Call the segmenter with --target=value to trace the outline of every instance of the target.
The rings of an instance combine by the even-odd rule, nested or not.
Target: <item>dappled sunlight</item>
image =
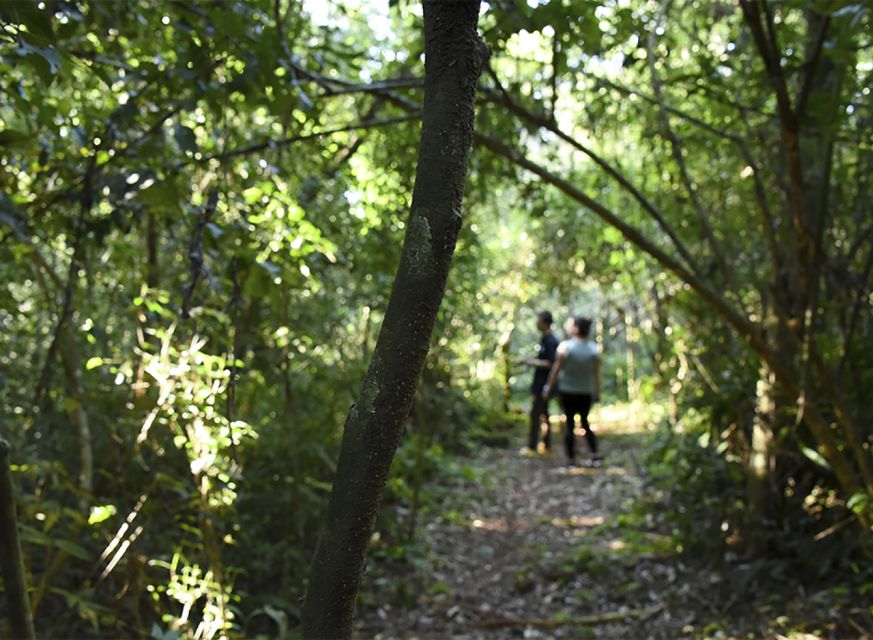
[[[600,432],[618,434],[632,434],[652,432],[666,416],[666,410],[663,405],[656,403],[647,403],[640,401],[632,402],[618,402],[610,404],[596,404],[592,410],[590,420],[596,431]]]
[[[489,531],[506,532],[511,530],[505,519],[486,519],[476,518],[472,520],[471,525],[473,529],[479,529]],[[518,530],[520,522],[511,529]]]
[[[469,527],[475,530],[504,533],[515,532],[522,532],[528,529],[545,526],[550,526],[562,529],[584,529],[602,525],[605,521],[604,516],[580,516],[574,515],[567,518],[559,518],[545,519],[538,517],[527,519],[517,519],[513,518],[511,522],[504,518],[489,518],[473,517],[469,522]]]
[[[578,466],[569,468],[561,467],[553,469],[550,473],[554,475],[565,476],[591,476],[600,472],[601,470],[583,466]]]
[[[552,526],[566,528],[588,528],[604,524],[605,520],[604,516],[577,516],[575,515],[568,518],[554,518],[549,521]]]
[[[19,1],[0,4],[0,258],[0,482],[0,564],[23,575],[0,585],[19,601],[0,623],[0,636],[17,636],[12,618],[35,619],[37,637],[159,638],[165,640],[326,637],[301,627],[359,618],[361,638],[766,638],[802,640],[873,636],[873,358],[873,137],[873,7],[870,0],[542,0],[446,2],[389,0]]]
[[[620,539],[616,539],[609,542],[606,546],[612,551],[621,551],[625,549],[626,545],[624,541]]]
[[[617,476],[623,476],[628,474],[628,470],[624,467],[620,466],[610,466],[603,470],[608,475]]]

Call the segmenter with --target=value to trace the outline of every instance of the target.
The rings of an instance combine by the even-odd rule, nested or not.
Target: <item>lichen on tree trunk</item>
[[[475,92],[488,52],[476,31],[480,1],[464,1],[424,1],[425,61],[425,91],[420,148],[410,217],[400,262],[379,337],[358,400],[346,419],[343,441],[324,526],[311,565],[303,612],[303,633],[306,638],[347,638],[351,633],[354,604],[364,567],[366,552],[392,460],[398,446],[420,376],[444,290],[461,222],[461,207],[469,151],[473,137]]]

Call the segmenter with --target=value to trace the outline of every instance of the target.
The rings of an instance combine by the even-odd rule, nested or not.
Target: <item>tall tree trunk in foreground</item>
[[[17,522],[10,464],[10,446],[5,440],[0,439],[0,564],[6,594],[7,612],[10,626],[11,638],[31,639],[35,638],[28,596]]]
[[[453,1],[424,1],[425,61],[425,91],[420,148],[412,205],[400,263],[377,344],[357,400],[347,417],[339,460],[324,526],[313,558],[303,610],[303,633],[305,638],[345,638],[351,634],[354,603],[365,563],[366,551],[393,456],[399,444],[428,349],[461,223],[461,205],[469,151],[473,137],[474,103],[477,81],[489,53],[476,32],[480,0]]]

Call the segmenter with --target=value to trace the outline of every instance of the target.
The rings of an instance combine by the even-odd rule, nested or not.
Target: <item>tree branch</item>
[[[799,94],[797,108],[798,117],[802,119],[805,113],[809,97],[812,91],[814,81],[821,57],[823,47],[828,31],[830,24],[830,16],[826,15],[821,20],[818,34],[814,44],[812,54],[804,65],[805,69],[804,81]]]
[[[734,328],[764,363],[781,378],[781,383],[788,394],[801,398],[801,389],[790,365],[786,364],[785,355],[777,352],[767,343],[762,330],[738,312],[712,287],[689,271],[655,244],[644,237],[640,231],[625,222],[616,214],[578,189],[572,184],[533,162],[502,142],[481,134],[476,134],[476,141],[511,162],[533,173],[588,208],[605,222],[620,231],[627,240],[642,250],[685,283],[705,302]],[[851,496],[860,489],[847,458],[840,448],[830,424],[813,403],[805,403],[803,409],[804,420],[817,440],[825,458],[832,466],[844,495]],[[864,526],[868,526],[869,518],[863,513],[858,513],[858,517]]]
[[[657,30],[652,30],[649,34],[647,46],[647,59],[652,81],[655,99],[659,108],[659,114],[664,132],[669,142],[673,157],[679,170],[682,181],[691,200],[707,242],[720,272],[726,284],[734,281],[707,215],[700,200],[697,190],[692,181],[685,162],[681,142],[671,126],[669,116],[663,107],[664,103],[660,78],[655,59],[655,42],[657,35]],[[664,0],[661,9],[658,19],[659,25],[664,22],[668,13],[671,0]]]
[[[507,107],[511,112],[533,124],[552,132],[561,139],[586,155],[615,180],[654,218],[660,228],[670,239],[676,249],[685,261],[687,267],[695,273],[701,273],[699,268],[690,252],[672,228],[666,221],[661,212],[621,173],[592,150],[561,130],[553,121],[527,110],[513,99],[501,84],[493,69],[489,67],[488,72],[501,92],[499,97],[492,92],[484,89],[482,93],[492,101]]]
[[[783,267],[782,251],[776,237],[774,220],[766,193],[767,193],[758,163],[752,155],[746,139],[734,133],[720,129],[698,118],[672,106],[658,102],[656,98],[642,92],[615,83],[607,79],[594,78],[595,85],[600,85],[614,90],[624,95],[635,96],[646,102],[659,107],[667,112],[704,130],[719,138],[728,140],[737,145],[743,159],[752,171],[752,175],[756,202],[761,216],[774,266],[775,273],[782,273]]]
[[[191,281],[185,291],[183,299],[181,314],[182,318],[189,318],[194,294],[197,286],[204,273],[203,266],[203,247],[202,242],[203,232],[206,226],[210,221],[216,209],[219,193],[217,189],[213,189],[208,195],[206,203],[198,217],[189,245],[188,254],[190,265]]]
[[[179,163],[176,168],[180,168],[186,165],[194,163],[201,164],[214,160],[222,161],[242,155],[246,155],[299,142],[350,131],[391,126],[397,124],[413,121],[420,119],[420,114],[416,113],[397,117],[361,122],[289,137],[277,140],[271,139],[245,147]]]
[[[803,173],[799,144],[799,123],[797,114],[792,107],[782,68],[776,39],[775,28],[767,3],[763,0],[739,0],[745,20],[751,31],[755,42],[776,95],[783,144],[787,159],[791,188],[789,192],[789,198],[791,205],[793,226],[799,259],[800,294],[805,304],[810,288],[810,271],[812,252],[807,225]],[[766,34],[762,19],[766,24]]]
[[[770,350],[759,330],[751,323],[737,312],[721,295],[688,269],[643,235],[640,231],[623,220],[615,213],[582,192],[572,184],[530,160],[514,149],[499,141],[486,135],[477,133],[475,138],[478,143],[515,164],[533,173],[588,208],[605,222],[619,230],[626,239],[649,255],[693,289],[725,318],[753,347],[757,351],[770,354]]]

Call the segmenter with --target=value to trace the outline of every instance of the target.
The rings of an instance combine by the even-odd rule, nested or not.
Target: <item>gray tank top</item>
[[[593,394],[595,390],[595,366],[598,355],[596,346],[592,341],[571,339],[563,342],[559,348],[559,352],[566,350],[567,355],[559,376],[559,389],[562,393],[585,394]]]

